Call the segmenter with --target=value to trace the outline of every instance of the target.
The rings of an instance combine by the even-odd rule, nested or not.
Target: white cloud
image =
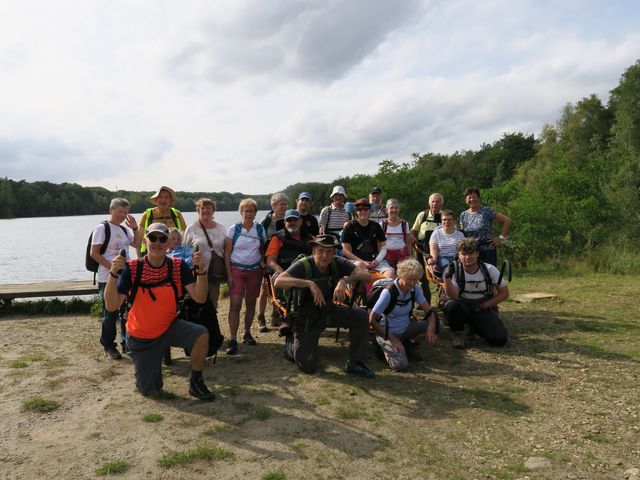
[[[0,175],[18,179],[78,182],[85,185],[151,190],[164,183],[180,190],[270,192],[299,181],[328,181],[338,176],[374,172],[382,159],[408,160],[413,152],[443,152],[475,148],[498,139],[505,130],[538,133],[544,123],[556,120],[563,105],[596,92],[604,101],[626,67],[637,61],[639,6],[631,2],[480,2],[302,1],[140,2],[3,2],[0,12]]]

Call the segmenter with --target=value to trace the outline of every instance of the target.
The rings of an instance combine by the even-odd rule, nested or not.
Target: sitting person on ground
[[[265,230],[262,224],[255,222],[257,211],[257,203],[253,198],[242,199],[239,205],[239,210],[242,221],[233,225],[227,231],[225,242],[225,263],[227,268],[230,303],[228,318],[230,334],[230,338],[226,352],[227,355],[235,355],[238,351],[237,337],[243,300],[245,305],[243,344],[248,345],[256,345],[256,341],[251,333],[251,328],[255,314],[256,301],[259,296],[263,277],[264,265],[263,255],[266,238]]]
[[[470,326],[477,334],[491,345],[498,347],[503,346],[507,341],[507,331],[498,314],[497,305],[508,298],[509,292],[506,281],[502,278],[497,268],[490,264],[479,261],[479,250],[477,241],[473,238],[466,238],[459,241],[456,247],[457,255],[457,260],[449,264],[444,275],[444,288],[448,299],[445,304],[444,313],[453,334],[453,348],[465,348],[464,330],[466,325]]]
[[[181,212],[172,206],[175,205],[177,198],[175,191],[168,187],[163,185],[149,198],[150,202],[156,206],[146,210],[141,217],[139,223],[143,230],[153,223],[164,223],[168,228],[175,227],[182,231],[186,229],[186,223]],[[146,245],[143,241],[139,250],[138,255],[145,253],[146,249]]]
[[[320,335],[326,327],[349,328],[350,349],[349,358],[345,367],[346,372],[372,379],[376,374],[366,366],[368,346],[368,320],[366,310],[337,305],[333,301],[334,297],[340,301],[345,301],[348,287],[356,282],[369,280],[370,276],[366,269],[356,266],[351,262],[335,255],[339,242],[334,235],[320,235],[309,243],[312,248],[312,255],[295,262],[275,279],[275,287],[281,289],[291,289],[290,296],[289,315],[292,320],[292,332],[286,336],[285,347],[285,357],[296,364],[303,372],[310,374],[316,372],[318,365],[318,344]]]
[[[277,231],[284,228],[284,214],[288,207],[288,196],[282,192],[276,192],[271,197],[271,210],[261,222],[265,230],[268,243]],[[265,278],[261,286],[260,296],[258,302],[258,328],[259,332],[263,333],[268,331],[265,315],[269,292],[268,284]],[[272,322],[273,320],[273,310],[272,312]]]
[[[376,340],[381,349],[391,369],[397,371],[406,369],[409,364],[408,359],[417,357],[413,351],[414,346],[423,338],[433,345],[437,340],[436,323],[436,318],[419,285],[419,281],[424,272],[421,264],[416,259],[408,258],[399,263],[397,271],[398,278],[383,289],[369,316],[370,325],[376,334]],[[412,319],[414,301],[425,313],[425,320],[418,320]]]
[[[370,192],[369,196],[370,208],[370,220],[376,222],[380,224],[387,218],[388,214],[387,210],[383,204],[382,195],[382,189],[379,187],[374,187]]]
[[[195,250],[196,245],[203,256],[204,261],[207,266],[211,265],[212,255],[217,255],[220,267],[224,264],[226,226],[215,220],[216,202],[208,198],[200,198],[195,203],[196,210],[198,217],[195,221],[186,228],[184,235],[184,244]],[[227,281],[225,272],[220,268],[216,273],[215,268],[208,272],[209,296],[213,305],[216,310],[219,297],[220,285]]]
[[[182,233],[176,227],[171,227],[169,230],[169,238],[167,244],[167,250],[166,252],[169,257],[178,258],[184,261],[190,269],[192,266],[192,258],[193,250],[189,247],[182,244]]]
[[[341,186],[335,186],[332,191],[330,198],[332,203],[328,206],[323,208],[320,214],[319,225],[321,235],[322,234],[331,234],[338,237],[343,227],[344,223],[350,220],[350,214],[346,212],[344,208],[346,199],[346,190]]]
[[[108,311],[104,306],[104,291],[108,278],[112,260],[119,254],[121,249],[126,250],[128,259],[129,245],[139,249],[141,236],[136,220],[129,212],[130,203],[125,198],[113,198],[109,208],[110,215],[109,220],[101,223],[93,231],[91,239],[90,255],[98,264],[97,278],[98,282],[98,290],[103,303],[103,318],[101,328],[100,342],[108,356],[115,360],[120,359],[121,355],[117,348],[115,341],[117,336],[116,325],[120,319],[121,343],[123,352],[127,351],[125,342],[126,330],[126,307],[125,303],[117,311]],[[123,221],[128,228],[123,227]]]
[[[207,296],[206,270],[200,253],[195,253],[193,261],[199,272],[195,280],[191,271],[183,260],[170,258],[165,255],[169,232],[168,227],[161,223],[153,223],[147,229],[144,239],[148,252],[144,257],[126,262],[124,255],[115,257],[110,267],[108,280],[105,289],[105,302],[107,310],[114,312],[128,299],[131,305],[127,325],[127,344],[133,363],[137,388],[143,395],[162,394],[163,383],[161,366],[163,357],[167,349],[173,346],[189,349],[191,353],[191,374],[188,393],[207,402],[216,397],[205,385],[202,373],[208,350],[209,335],[205,327],[177,318],[178,302],[186,290],[194,301],[201,303],[205,301]]]
[[[381,225],[386,238],[387,253],[385,257],[389,264],[394,268],[403,260],[409,257],[411,254],[414,241],[410,230],[406,221],[399,217],[400,207],[399,201],[395,199],[389,199],[386,205],[386,209],[388,213],[388,218],[382,220]]]
[[[502,244],[508,234],[512,221],[508,216],[497,212],[492,208],[480,204],[480,191],[478,187],[470,187],[464,190],[464,199],[469,208],[460,214],[460,230],[464,232],[465,237],[472,237],[476,239],[479,246],[480,260],[495,266],[497,265],[497,252],[496,247]],[[496,237],[493,233],[493,223],[496,221],[501,224],[501,229],[500,234]]]
[[[436,229],[431,236],[429,243],[429,251],[430,255],[426,262],[435,269],[435,273],[440,277],[446,266],[456,259],[456,246],[459,241],[465,238],[463,233],[456,229],[454,212],[450,210],[443,210],[441,213],[442,226]]]
[[[369,270],[381,272],[385,277],[394,278],[395,274],[394,270],[385,259],[387,251],[386,244],[386,238],[380,224],[369,220],[370,210],[370,206],[367,198],[361,198],[355,202],[357,220],[351,222],[345,227],[342,240],[343,254],[344,257],[363,266]]]

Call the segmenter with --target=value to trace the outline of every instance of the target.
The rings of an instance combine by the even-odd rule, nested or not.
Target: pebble
[[[550,468],[552,464],[548,458],[542,457],[529,457],[525,462],[524,466],[528,469],[533,470],[539,469]]]

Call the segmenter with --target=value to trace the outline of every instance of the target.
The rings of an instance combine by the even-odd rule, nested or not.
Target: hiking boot
[[[105,352],[110,358],[114,360],[118,360],[122,358],[122,357],[115,344],[112,344],[112,345],[105,348]]]
[[[258,330],[260,333],[264,333],[269,331],[269,330],[266,324],[266,320],[264,316],[265,315],[259,315],[258,318]]]
[[[452,344],[453,348],[459,349],[463,349],[465,348],[465,344],[464,331],[460,331],[456,332],[453,332],[453,337]]]
[[[168,347],[163,357],[163,362],[165,366],[169,366],[172,365],[172,360],[170,347],[169,349]]]
[[[243,344],[250,345],[256,345],[257,343],[255,339],[253,337],[250,332],[245,332],[243,336]]]
[[[237,354],[238,350],[238,345],[237,341],[238,340],[230,339],[228,343],[228,347],[226,351],[227,356],[228,355],[233,355]]]
[[[130,352],[126,344],[126,342],[122,342],[121,345],[122,353],[125,354],[129,355],[130,353]]]
[[[348,360],[345,366],[345,371],[352,374],[366,378],[375,378],[375,372],[368,368],[365,364],[361,362]]]
[[[203,401],[213,401],[215,398],[215,394],[209,390],[201,376],[197,379],[190,379],[189,394]]]
[[[475,340],[476,338],[476,332],[475,328],[471,325],[468,325],[466,331],[466,341],[471,342]]]

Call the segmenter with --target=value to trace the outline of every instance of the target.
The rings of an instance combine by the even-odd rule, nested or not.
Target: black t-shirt
[[[333,296],[333,289],[335,285],[331,288],[329,281],[333,272],[330,264],[325,272],[319,272],[314,261],[312,256],[308,257],[311,268],[311,278],[320,288],[327,303],[331,303]],[[334,257],[335,267],[334,269],[338,277],[349,276],[354,271],[355,266],[352,262],[345,258],[336,256]],[[306,272],[305,266],[302,261],[296,261],[285,271],[294,278],[308,279]]]
[[[311,214],[307,214],[302,216],[301,217],[302,221],[301,228],[301,235],[304,239],[304,237],[316,237],[319,233],[319,226],[317,218]],[[285,228],[285,223],[284,219],[280,219],[276,221],[276,226],[277,230],[281,230]]]
[[[375,259],[378,253],[378,241],[386,242],[386,237],[381,227],[378,223],[371,221],[364,227],[358,221],[353,221],[348,224],[343,233],[343,243],[351,244],[353,253],[359,258],[366,261],[371,261]]]

